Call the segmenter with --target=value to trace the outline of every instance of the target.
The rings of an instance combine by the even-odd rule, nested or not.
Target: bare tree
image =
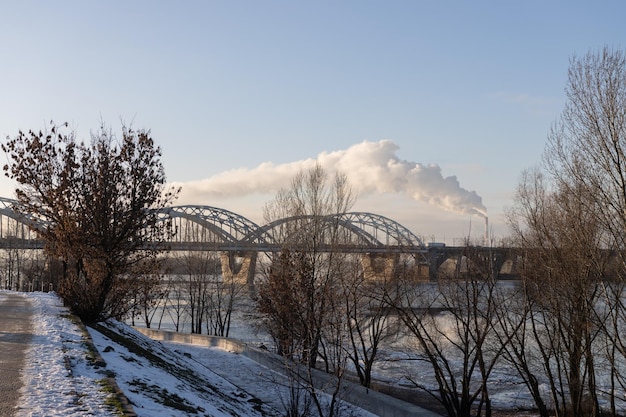
[[[436,285],[421,284],[409,279],[399,279],[393,292],[389,293],[389,302],[418,346],[417,356],[430,364],[435,380],[435,388],[409,375],[415,386],[426,391],[443,406],[449,416],[466,417],[480,415],[491,416],[491,404],[488,386],[489,378],[502,353],[502,345],[495,343],[494,329],[496,298],[496,285],[490,259],[468,246],[460,260],[463,264],[463,268],[454,268],[452,274],[440,276]]]
[[[559,186],[581,196],[584,200],[585,210],[596,217],[596,222],[602,229],[602,248],[615,254],[610,272],[610,279],[602,282],[603,303],[606,307],[604,313],[609,315],[603,336],[607,337],[606,355],[611,367],[610,378],[613,389],[609,390],[611,412],[616,415],[616,402],[624,400],[615,396],[615,388],[624,385],[625,373],[622,365],[626,358],[620,335],[626,324],[623,299],[625,284],[626,220],[626,54],[621,50],[605,47],[597,52],[590,52],[580,58],[574,57],[570,62],[566,92],[568,100],[561,117],[550,133],[545,162],[548,170]]]
[[[533,305],[528,307],[533,339],[542,358],[545,375],[550,383],[553,406],[558,415],[600,415],[599,395],[609,396],[612,416],[617,414],[616,388],[624,383],[623,355],[619,335],[624,327],[623,301],[626,229],[626,56],[623,51],[605,47],[598,51],[571,58],[566,89],[567,101],[561,116],[549,133],[542,171],[526,174],[518,191],[512,225],[519,244],[526,249],[526,264],[524,277],[525,299]],[[600,360],[609,364],[612,389],[602,392],[596,381]]]
[[[220,270],[219,261],[213,253],[207,251],[203,252],[190,251],[177,254],[177,258],[185,272],[186,309],[191,321],[191,332],[201,334],[206,321],[210,300],[213,283],[216,281]]]
[[[1,226],[7,235],[4,239],[3,260],[3,278],[2,287],[6,289],[20,290],[29,288],[31,282],[23,282],[23,264],[26,259],[28,251],[20,245],[24,240],[24,230],[27,226],[8,217],[6,223]]]
[[[133,272],[135,276],[126,280],[129,283],[133,282],[129,291],[133,297],[133,304],[130,312],[133,326],[135,317],[141,317],[146,328],[151,328],[154,317],[162,307],[168,291],[167,286],[163,285],[162,267],[162,262],[156,260],[153,262],[144,262]]]
[[[180,323],[182,308],[191,321],[191,332],[201,334],[204,327],[207,334],[228,337],[230,331],[232,316],[237,302],[241,298],[247,283],[239,281],[235,275],[223,276],[219,256],[213,251],[182,251],[175,256],[176,270],[183,273],[177,274],[180,278],[172,281],[169,293],[171,298],[168,302],[168,309],[176,318],[176,322]]]
[[[550,131],[543,164],[562,190],[568,190],[585,198],[585,204],[593,210],[607,233],[611,234],[620,248],[626,247],[626,195],[626,53],[606,47],[597,52],[591,52],[580,58],[574,56],[570,62],[566,90],[567,101],[560,118]]]
[[[502,360],[514,368],[533,399],[540,417],[547,417],[551,415],[548,406],[548,399],[544,398],[544,394],[542,389],[543,373],[540,354],[533,340],[532,325],[529,320],[534,310],[533,298],[526,294],[526,287],[523,282],[520,286],[509,286],[499,289],[495,312],[496,321],[495,326],[495,334],[498,341],[503,348]]]
[[[185,321],[187,316],[186,296],[187,290],[186,280],[184,281],[177,277],[169,277],[167,284],[167,298],[163,307],[163,313],[167,315],[169,319],[173,324],[176,332],[182,331],[185,325]]]
[[[287,339],[291,346],[286,354],[298,353],[302,362],[314,368],[319,357],[323,334],[332,306],[330,299],[336,296],[343,271],[346,267],[345,256],[333,250],[343,237],[337,214],[345,213],[353,205],[353,197],[345,175],[337,175],[329,185],[326,172],[318,165],[307,172],[300,172],[293,180],[290,188],[279,192],[275,199],[265,206],[265,217],[268,224],[281,219],[287,219],[276,232],[275,237],[284,248],[282,254],[274,258],[275,262],[270,266],[266,281],[260,284],[259,295],[259,308],[268,320],[270,332],[281,333],[279,339],[283,345],[278,348],[284,352]],[[276,313],[278,308],[285,305],[294,306],[293,317]],[[285,291],[274,291],[270,289],[289,288]],[[297,346],[298,352],[292,350]]]
[[[225,337],[229,337],[232,318],[233,314],[238,303],[243,297],[244,291],[247,287],[247,282],[239,279],[233,273],[227,276],[221,275],[215,275],[215,279],[212,280],[207,308],[207,320],[206,325],[208,334]]]
[[[21,274],[23,273],[22,262],[23,264],[24,251],[16,246],[18,240],[12,237],[6,239],[7,247],[4,248],[3,267],[3,275],[4,281],[1,286],[6,289],[10,289],[14,290],[21,289]]]
[[[383,342],[389,334],[389,317],[391,310],[388,305],[385,296],[394,277],[383,275],[377,278],[367,277],[360,266],[361,262],[351,262],[352,268],[342,277],[342,296],[343,306],[337,311],[343,311],[348,342],[344,342],[347,353],[362,386],[370,387],[372,382],[372,373],[374,365],[379,356],[379,350]],[[391,275],[395,271],[389,271]]]
[[[605,313],[598,308],[610,252],[605,248],[606,238],[596,207],[586,196],[585,190],[575,189],[570,185],[564,186],[561,180],[551,184],[539,171],[526,172],[517,192],[516,204],[509,216],[519,246],[525,250],[525,261],[522,273],[526,319],[531,331],[532,346],[518,336],[516,340],[526,347],[516,353],[514,362],[523,372],[522,377],[532,382],[535,375],[519,361],[534,347],[534,354],[542,360],[542,377],[550,386],[552,408],[560,416],[595,416],[600,414],[597,382],[597,358],[601,356],[602,350],[598,343],[604,329]],[[545,400],[539,399],[535,391],[533,395],[540,409]],[[525,331],[527,327],[520,327],[517,331]]]
[[[317,165],[309,171],[299,173],[293,180],[289,189],[281,190],[273,201],[265,206],[265,218],[268,224],[276,226],[272,231],[277,242],[281,243],[282,251],[271,258],[264,279],[258,286],[257,306],[263,317],[267,329],[276,342],[279,352],[287,358],[286,370],[290,376],[292,400],[304,401],[309,411],[314,409],[319,416],[337,416],[340,412],[339,394],[346,367],[347,356],[345,346],[346,326],[341,295],[343,278],[349,265],[346,254],[339,253],[337,245],[348,242],[349,237],[342,229],[339,217],[353,205],[353,197],[345,175],[338,174],[329,183],[327,173]],[[318,361],[322,361],[328,378],[325,390],[331,393],[329,402],[322,399],[314,374]],[[298,409],[297,405],[290,404],[288,410]]]
[[[45,254],[38,250],[26,250],[22,249],[23,254],[22,255],[19,278],[19,282],[16,283],[15,289],[24,291],[26,288],[34,290],[47,292],[55,289],[54,280],[49,271]]]
[[[610,279],[602,281],[600,309],[601,316],[599,322],[604,323],[601,344],[604,349],[604,355],[606,359],[605,368],[609,368],[609,386],[602,393],[609,398],[611,417],[620,415],[617,409],[623,409],[626,400],[620,393],[626,391],[626,343],[623,337],[626,331],[626,306],[624,296],[626,292],[626,285],[623,279]],[[623,271],[621,254],[616,266],[610,261],[608,277],[619,276]],[[615,266],[619,267],[618,271],[613,270]],[[598,356],[599,363],[602,356]],[[606,319],[602,322],[601,318]]]
[[[311,332],[307,327],[311,324],[307,314],[316,306],[309,307],[306,303],[307,299],[315,298],[315,294],[310,293],[316,290],[311,287],[310,267],[305,256],[300,252],[293,253],[286,248],[276,256],[270,265],[268,275],[265,281],[259,286],[257,303],[264,320],[266,328],[275,342],[278,353],[291,359],[301,360],[298,355],[306,351],[310,342],[308,336]]]
[[[37,232],[45,241],[47,254],[63,259],[65,266],[64,275],[59,287],[59,293],[74,312],[86,321],[96,321],[111,316],[120,316],[125,312],[111,309],[125,304],[111,299],[113,295],[127,298],[128,294],[115,290],[123,285],[124,273],[140,260],[156,256],[157,245],[164,240],[169,229],[156,210],[165,207],[177,196],[177,190],[166,190],[164,170],[160,161],[161,151],[154,143],[148,132],[122,128],[122,135],[119,140],[105,126],[91,136],[91,145],[78,143],[73,132],[66,133],[67,124],[52,127],[49,133],[29,131],[8,139],[2,146],[10,161],[4,168],[7,176],[17,181],[16,195],[23,212],[40,220]]]

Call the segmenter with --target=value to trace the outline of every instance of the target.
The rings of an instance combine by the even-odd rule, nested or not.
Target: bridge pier
[[[510,248],[475,248],[453,247],[430,247],[428,251],[429,275],[431,281],[436,281],[442,276],[458,277],[467,272],[469,268],[476,272],[473,266],[479,266],[482,270],[483,278],[502,279],[512,279],[519,278],[519,274],[518,263],[522,262],[520,256],[513,253]],[[443,264],[449,261],[447,265]],[[490,276],[486,275],[488,272]]]
[[[431,281],[437,281],[439,276],[439,269],[442,264],[450,257],[450,249],[446,247],[430,247],[428,251],[429,279]]]
[[[498,278],[507,279],[518,278],[522,269],[523,265],[523,259],[521,255],[516,254],[512,254],[510,258],[501,257],[497,265],[499,273]]]
[[[254,278],[256,266],[257,252],[253,251],[244,252],[234,251],[224,251],[220,253],[220,257],[223,281],[231,281],[236,284],[252,286],[254,285]]]
[[[399,261],[399,255],[395,253],[370,253],[362,255],[361,262],[365,279],[368,280],[381,281],[390,280],[394,278],[396,267]]]

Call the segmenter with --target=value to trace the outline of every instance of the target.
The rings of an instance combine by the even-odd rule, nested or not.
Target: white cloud
[[[257,193],[273,193],[289,185],[292,178],[301,170],[306,170],[318,163],[331,174],[338,171],[345,173],[356,192],[361,195],[384,193],[396,193],[405,194],[416,200],[425,202],[448,211],[470,214],[486,215],[486,210],[479,195],[475,192],[462,188],[456,176],[444,177],[438,164],[425,164],[403,160],[396,155],[399,147],[389,139],[376,142],[365,141],[343,150],[321,153],[317,157],[284,164],[263,163],[252,169],[244,168],[226,171],[203,180],[174,184],[182,186],[181,201],[188,203],[200,203],[221,197],[231,197],[246,196]]]

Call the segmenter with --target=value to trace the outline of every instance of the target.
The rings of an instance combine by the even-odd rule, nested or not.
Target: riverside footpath
[[[18,403],[21,384],[21,371],[24,365],[26,351],[33,337],[32,316],[32,305],[29,299],[19,293],[4,292],[0,294],[0,416],[10,417],[14,415]]]

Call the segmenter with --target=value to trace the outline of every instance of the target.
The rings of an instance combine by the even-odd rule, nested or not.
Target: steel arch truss
[[[242,250],[275,251],[280,250],[281,235],[285,229],[294,228],[313,219],[313,217],[302,216],[283,218],[262,226],[236,213],[216,207],[197,205],[183,205],[160,209],[159,213],[163,221],[170,221],[175,234],[171,242],[172,249],[182,249],[194,247],[206,250]],[[321,217],[322,228],[330,230],[334,227],[341,232],[339,243],[343,250],[360,252],[381,251],[419,252],[425,249],[421,239],[404,226],[384,216],[365,212],[350,212]],[[17,209],[18,201],[11,199],[0,197],[0,238],[15,237],[28,240],[38,239],[35,230],[45,225],[47,221],[25,215]]]
[[[39,229],[45,222],[30,216],[26,215],[18,209],[18,200],[0,197],[0,239],[15,238],[25,240],[36,240],[38,237],[35,230]]]
[[[221,247],[229,247],[243,249],[267,243],[267,237],[261,233],[261,229],[257,224],[246,218],[233,212],[215,207],[195,205],[185,205],[162,209],[163,218],[172,220],[176,234],[172,243],[188,243],[192,244],[212,242]]]
[[[391,246],[411,248],[423,248],[425,247],[421,239],[408,229],[397,222],[381,215],[364,212],[351,212],[340,215],[340,218],[344,219],[355,227],[357,227],[374,237],[379,246],[383,246],[387,247]]]
[[[348,250],[365,252],[378,250],[387,251],[391,248],[402,251],[413,252],[424,250],[424,246],[421,240],[407,228],[392,220],[380,215],[362,212],[352,212],[319,217],[319,230],[339,229],[344,233],[339,233],[338,243]],[[263,233],[273,237],[272,241],[279,242],[289,239],[288,235],[303,232],[316,218],[312,216],[295,216],[276,220],[262,227]],[[323,245],[330,245],[334,242],[318,242]]]

